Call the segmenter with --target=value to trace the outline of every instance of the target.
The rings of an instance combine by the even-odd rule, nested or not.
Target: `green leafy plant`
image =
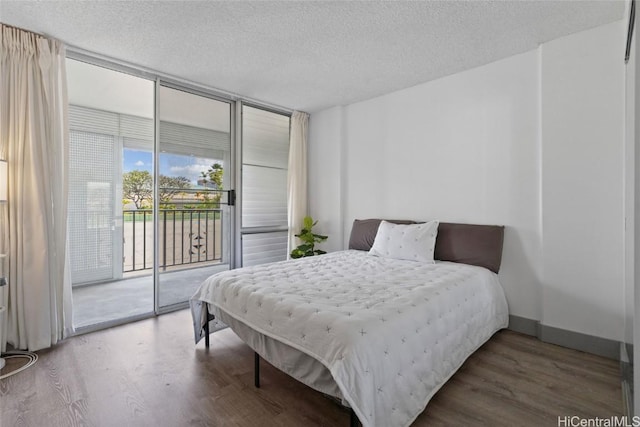
[[[219,191],[223,190],[223,184],[224,170],[222,164],[218,163],[214,163],[206,172],[201,172],[201,179],[197,182],[208,189],[196,193],[196,198],[201,200],[200,209],[214,209],[220,207],[220,201],[222,194],[218,192],[212,195],[212,190]]]
[[[299,238],[303,243],[291,251],[290,257],[295,259],[305,257],[324,254],[327,252],[315,248],[315,244],[325,241],[329,236],[320,235],[313,233],[312,229],[318,223],[313,221],[312,217],[306,216],[303,220],[303,227],[300,233],[295,235],[295,236]]]

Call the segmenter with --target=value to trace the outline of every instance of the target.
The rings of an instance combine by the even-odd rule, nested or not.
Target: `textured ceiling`
[[[73,46],[152,69],[187,80],[277,105],[311,112],[331,106],[348,104],[421,83],[533,49],[542,42],[624,18],[625,1],[553,1],[363,2],[214,2],[210,1],[156,2],[85,2],[41,2],[0,0],[0,21],[55,37]]]

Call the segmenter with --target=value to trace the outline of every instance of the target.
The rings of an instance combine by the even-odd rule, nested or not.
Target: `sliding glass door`
[[[246,266],[287,259],[287,173],[290,117],[285,114],[214,97],[208,94],[158,80],[151,80],[69,58],[67,62],[69,97],[70,151],[69,233],[74,305],[74,325],[81,330],[95,329],[183,307],[202,281],[214,273],[238,266]],[[234,212],[236,179],[241,186],[240,212]],[[240,135],[236,146],[236,130]]]
[[[212,273],[231,268],[233,217],[229,204],[233,202],[232,115],[233,104],[171,87],[155,81],[75,60],[67,59],[69,98],[70,149],[69,236],[74,307],[74,325],[80,331],[100,328],[184,306],[201,282]]]
[[[153,216],[152,192],[153,188],[154,108],[154,81],[73,60],[67,59],[69,106],[69,167],[68,224],[75,327],[79,329],[106,326],[122,320],[151,315],[154,311],[153,276],[153,253],[154,239],[153,228],[146,225],[144,219]]]
[[[231,103],[222,101],[161,85],[159,89],[159,143],[157,157],[158,166],[157,211],[158,260],[157,305],[159,310],[163,311],[185,303],[204,279],[213,274],[230,268],[232,217],[229,205],[229,191],[232,187],[231,130]]]

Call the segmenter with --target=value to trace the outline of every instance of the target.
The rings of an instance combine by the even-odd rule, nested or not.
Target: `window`
[[[287,259],[287,174],[289,147],[290,117],[285,115],[243,105],[242,113],[242,266],[248,266]]]

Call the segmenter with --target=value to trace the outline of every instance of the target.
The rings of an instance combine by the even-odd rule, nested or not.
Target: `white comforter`
[[[496,274],[480,267],[444,262],[433,264],[395,260],[372,256],[363,251],[343,251],[320,256],[233,270],[217,274],[206,280],[192,299],[212,304],[214,312],[221,310],[259,332],[285,343],[317,359],[329,369],[342,393],[364,426],[407,426],[423,411],[428,401],[469,356],[498,330],[507,326],[508,310],[504,294]]]

